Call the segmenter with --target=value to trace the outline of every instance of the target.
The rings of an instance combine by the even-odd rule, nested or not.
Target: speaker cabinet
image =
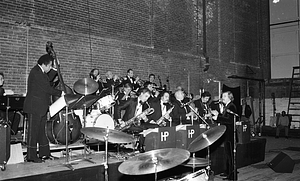
[[[282,152],[280,152],[269,164],[268,162],[268,166],[273,170],[278,173],[292,173],[295,164],[294,162],[289,156]]]

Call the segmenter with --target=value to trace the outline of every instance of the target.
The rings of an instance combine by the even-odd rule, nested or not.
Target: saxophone
[[[166,116],[170,114],[174,108],[176,106],[171,107],[161,118],[160,118],[156,121],[156,125],[157,124],[160,126],[166,126],[166,121],[164,120]]]
[[[147,115],[149,115],[153,113],[154,113],[154,109],[153,108],[149,108],[143,111],[143,112],[136,116],[135,116],[127,121],[123,123],[116,126],[115,129],[115,130],[119,131],[123,131],[127,129],[134,124],[134,125],[139,124],[140,124],[140,120]],[[149,120],[144,120],[147,121]]]

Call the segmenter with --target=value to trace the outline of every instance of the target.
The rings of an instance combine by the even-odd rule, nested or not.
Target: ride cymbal
[[[183,149],[173,148],[164,148],[166,149],[162,149],[154,150],[139,154],[137,156],[130,158],[121,164],[118,169],[121,173],[129,175],[139,175],[155,173],[163,171],[174,167],[179,165],[188,159],[190,155],[189,151]]]
[[[134,137],[132,135],[126,134],[126,133],[110,129],[95,127],[87,127],[81,129],[81,132],[91,138],[97,139],[103,141],[105,141],[105,137],[108,130],[108,142],[113,143],[129,143],[134,141]]]
[[[191,142],[188,148],[189,151],[192,152],[196,152],[201,150],[211,145],[212,144],[221,137],[224,133],[226,129],[226,126],[222,125],[214,127],[213,127],[199,135],[196,139]]]
[[[90,78],[86,78],[78,80],[77,80],[74,85],[74,89],[77,93],[85,95],[88,95],[93,93],[96,92],[99,86],[97,82]]]

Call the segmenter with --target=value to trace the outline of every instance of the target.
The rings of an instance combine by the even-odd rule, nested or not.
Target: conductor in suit
[[[24,103],[23,111],[28,114],[28,121],[27,154],[27,161],[30,162],[41,163],[45,159],[51,159],[50,151],[49,142],[46,136],[45,128],[45,124],[47,119],[47,114],[50,103],[50,96],[53,95],[60,96],[62,93],[62,91],[52,88],[49,81],[53,79],[46,74],[52,69],[53,62],[53,58],[49,54],[45,54],[39,58],[36,65],[32,68],[29,74],[28,81],[27,94]],[[39,153],[37,156],[37,142],[39,146]],[[55,75],[54,73],[50,75]]]
[[[234,177],[233,153],[234,139],[234,116],[232,113],[228,113],[231,112],[236,113],[237,109],[234,103],[233,102],[234,98],[233,94],[229,91],[222,93],[222,104],[220,104],[220,114],[218,111],[214,110],[212,111],[213,117],[216,121],[216,122],[226,126],[226,130],[223,136],[224,141],[225,159],[225,164],[226,162],[225,169],[225,173],[222,175],[226,177],[226,179],[232,180]]]

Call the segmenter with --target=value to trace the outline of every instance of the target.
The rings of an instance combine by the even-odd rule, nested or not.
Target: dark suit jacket
[[[201,99],[197,99],[199,100],[194,101],[195,107],[198,108],[199,115],[203,117],[206,113],[207,112],[206,109],[205,105],[202,103]]]
[[[137,83],[133,83],[135,82],[135,78],[131,77],[133,78],[131,78],[133,82],[132,83],[127,75],[126,78],[125,76],[122,82],[122,85],[125,85],[127,83],[131,83],[133,87],[132,91],[133,90],[135,90],[139,88],[139,85]]]
[[[125,110],[125,114],[123,116],[122,120],[125,121],[126,121],[134,117],[137,105],[138,101],[137,103],[138,98],[130,98],[128,101],[120,102],[120,104],[116,106],[115,115],[115,119],[121,119],[121,110]],[[143,111],[148,108],[147,104],[144,103],[142,107],[142,109]]]
[[[159,100],[155,101],[148,103],[150,104],[150,108],[151,106],[154,110],[154,114],[153,112],[152,114],[148,116],[149,121],[152,120],[156,121],[162,117],[163,115],[162,116],[161,101]],[[169,110],[172,106],[169,104],[166,105],[166,110]]]
[[[173,100],[172,104],[175,106],[173,110],[170,115],[172,118],[172,126],[175,126],[181,124],[179,123],[186,124],[191,123],[189,122],[191,121],[187,120],[186,114],[190,112],[189,108],[186,106],[182,106],[182,103],[175,99],[176,100]]]
[[[223,113],[218,115],[218,117],[216,121],[221,124],[226,126],[226,130],[224,134],[224,141],[228,141],[232,143],[233,143],[234,137],[234,115],[227,112],[226,110],[228,109],[233,112],[236,113],[237,111],[235,104],[232,102],[231,102],[226,106],[225,105],[224,109]]]
[[[4,88],[2,87],[0,87],[0,96],[3,96],[5,92]]]
[[[28,82],[27,93],[24,103],[23,109],[25,113],[36,114],[41,115],[41,116],[45,115],[48,110],[50,103],[50,96],[53,95],[60,96],[62,91],[55,89],[54,88],[50,86],[50,80],[53,78],[49,78],[47,74],[43,73],[41,69],[38,65],[35,65],[31,70],[28,78]]]

